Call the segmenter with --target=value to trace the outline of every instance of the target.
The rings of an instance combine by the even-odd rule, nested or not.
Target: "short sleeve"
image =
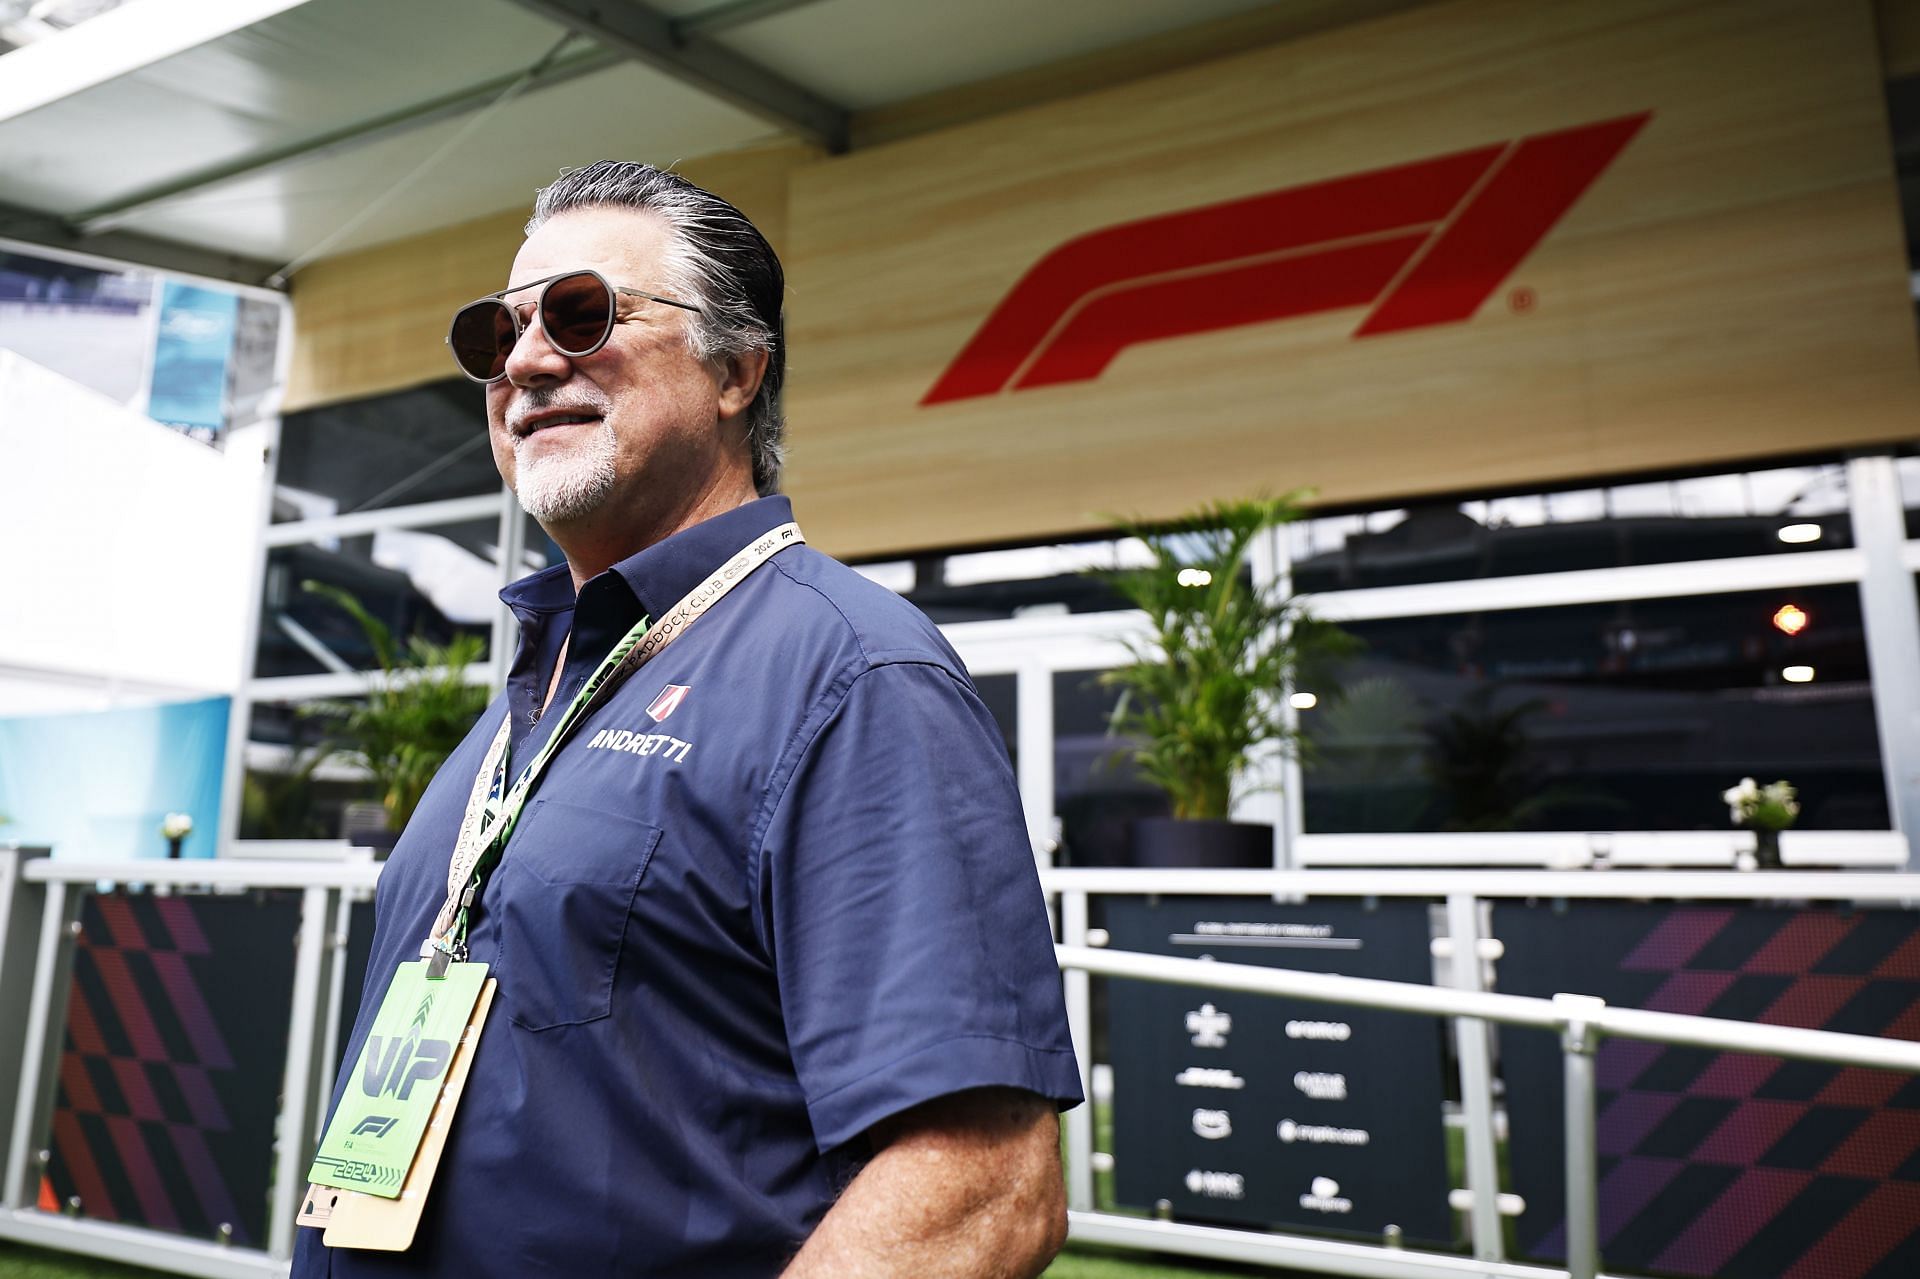
[[[793,1060],[821,1151],[831,1150],[883,1119],[919,1103],[969,1088],[998,1085],[1025,1089],[1069,1106],[1082,1100],[1044,904],[1006,751],[989,714],[967,682],[935,663],[901,662],[864,669],[804,742],[760,841],[762,909]]]

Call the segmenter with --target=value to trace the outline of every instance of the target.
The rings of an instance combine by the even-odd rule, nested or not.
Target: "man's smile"
[[[555,409],[538,411],[519,417],[510,428],[516,439],[525,439],[537,433],[563,427],[598,424],[602,419],[599,414]]]

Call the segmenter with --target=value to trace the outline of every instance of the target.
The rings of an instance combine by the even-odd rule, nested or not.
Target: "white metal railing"
[[[1615,1007],[1595,997],[1570,993],[1549,999],[1493,993],[1482,988],[1481,906],[1485,899],[1539,898],[1842,901],[1909,907],[1920,901],[1920,877],[1896,874],[1399,870],[1387,877],[1376,871],[1185,871],[1085,868],[1042,871],[1043,888],[1059,902],[1059,960],[1082,1085],[1090,1097],[1091,976],[1181,984],[1443,1017],[1452,1024],[1458,1057],[1465,1136],[1465,1174],[1472,1258],[1288,1234],[1150,1221],[1094,1210],[1091,1107],[1078,1107],[1065,1115],[1070,1234],[1083,1241],[1382,1279],[1455,1279],[1470,1275],[1506,1279],[1595,1279],[1599,1274],[1595,1055],[1604,1036],[1920,1073],[1920,1043]],[[1449,959],[1451,987],[1426,985],[1106,950],[1104,935],[1089,927],[1090,896],[1143,894],[1191,896],[1440,898],[1446,902],[1447,944],[1435,956]],[[1559,1032],[1564,1055],[1567,1269],[1507,1261],[1501,1226],[1488,1022]]]
[[[1527,869],[1732,868],[1741,854],[1753,854],[1757,845],[1753,831],[1729,829],[1714,831],[1491,832],[1392,834],[1301,834],[1292,841],[1294,863],[1303,868],[1370,867],[1510,867]],[[1909,854],[1907,837],[1894,830],[1788,830],[1780,834],[1781,861],[1789,868],[1812,867],[1893,870],[1905,867]]]
[[[55,862],[39,851],[0,848],[0,1018],[23,1029],[20,1057],[0,1056],[0,1095],[17,1098],[5,1142],[5,1182],[0,1187],[0,1237],[220,1279],[262,1279],[283,1274],[291,1251],[302,1158],[313,1140],[333,1064],[327,1027],[338,1012],[346,900],[372,889],[383,867],[371,862],[240,860]],[[1085,1086],[1090,1095],[1091,976],[1200,985],[1443,1017],[1453,1024],[1461,1077],[1472,1256],[1415,1252],[1314,1237],[1143,1220],[1093,1211],[1091,1108],[1079,1107],[1066,1116],[1071,1231],[1085,1241],[1395,1279],[1496,1276],[1500,1279],[1590,1279],[1594,1274],[1593,1051],[1607,1035],[1920,1073],[1920,1045],[1824,1032],[1615,1008],[1579,995],[1544,999],[1497,994],[1482,986],[1481,905],[1497,897],[1842,901],[1910,906],[1920,901],[1920,878],[1907,875],[1600,871],[1169,871],[1062,869],[1043,871],[1042,885],[1059,903],[1066,1005]],[[134,881],[160,891],[298,890],[302,900],[278,1136],[267,1248],[230,1247],[153,1230],[42,1212],[36,1206],[43,1140],[53,1104],[74,928],[86,890]],[[1140,893],[1264,897],[1407,897],[1445,900],[1449,986],[1429,986],[1105,950],[1088,924],[1091,895]],[[1560,1031],[1565,1052],[1568,1101],[1568,1270],[1507,1261],[1498,1209],[1489,1022]]]
[[[0,1238],[213,1279],[271,1279],[285,1275],[292,1248],[298,1197],[305,1184],[303,1159],[311,1146],[337,1049],[327,1017],[338,1013],[346,901],[373,888],[382,867],[367,861],[203,859],[98,862],[49,860],[44,849],[0,848],[0,1020],[21,1028],[19,1057],[0,1056],[0,1095],[15,1098],[4,1141],[4,1183],[0,1185]],[[159,892],[235,892],[261,888],[299,891],[301,913],[285,1032],[287,1047],[275,1141],[273,1183],[266,1248],[224,1244],[153,1229],[39,1211],[37,1193],[47,1154],[40,1146],[49,1129],[61,1051],[74,940],[85,893],[92,888],[134,883]]]

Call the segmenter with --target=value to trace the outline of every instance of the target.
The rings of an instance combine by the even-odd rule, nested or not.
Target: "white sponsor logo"
[[[645,757],[661,754],[673,762],[683,762],[691,748],[691,743],[666,734],[656,733],[637,733],[626,730],[601,729],[588,743],[588,748],[618,751]]]
[[[1233,1130],[1229,1113],[1225,1110],[1205,1109],[1195,1109],[1192,1113],[1192,1129],[1197,1135],[1210,1140],[1218,1140],[1230,1136]]]
[[[1319,939],[1332,937],[1334,931],[1331,925],[1227,921],[1197,921],[1193,931],[1198,935],[1221,937],[1294,938]]]
[[[1335,1073],[1300,1071],[1291,1078],[1294,1086],[1307,1097],[1317,1100],[1345,1100],[1347,1096],[1347,1084],[1345,1074]]]
[[[1211,1003],[1204,1003],[1199,1009],[1187,1012],[1185,1020],[1185,1028],[1190,1035],[1193,1046],[1205,1048],[1220,1048],[1226,1046],[1228,1034],[1232,1031],[1232,1015],[1217,1010]]]
[[[1315,1125],[1299,1124],[1289,1118],[1281,1120],[1276,1129],[1277,1137],[1284,1143],[1334,1144],[1354,1146],[1368,1145],[1371,1136],[1367,1130]]]
[[[1286,1023],[1285,1033],[1291,1039],[1321,1040],[1343,1042],[1350,1039],[1352,1032],[1349,1024],[1342,1022],[1331,1022],[1294,1020]]]
[[[1244,1179],[1242,1174],[1216,1171],[1206,1171],[1195,1169],[1186,1174],[1185,1185],[1190,1193],[1200,1196],[1218,1199],[1240,1200],[1244,1198]]]
[[[1316,1176],[1311,1183],[1309,1192],[1300,1196],[1298,1202],[1303,1209],[1324,1213],[1344,1214],[1352,1211],[1352,1201],[1339,1195],[1340,1186],[1336,1180],[1322,1176]]]
[[[1230,1069],[1188,1067],[1177,1074],[1174,1081],[1178,1085],[1188,1087],[1201,1087],[1239,1090],[1245,1087],[1245,1080]]]

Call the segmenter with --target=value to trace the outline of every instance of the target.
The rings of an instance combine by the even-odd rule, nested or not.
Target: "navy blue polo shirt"
[[[782,1269],[860,1167],[870,1126],[917,1103],[976,1086],[1014,1086],[1069,1105],[1082,1099],[1043,905],[1005,746],[957,657],[917,609],[826,556],[799,545],[780,552],[713,607],[579,726],[533,793],[471,922],[471,957],[489,964],[500,986],[414,1247],[404,1254],[324,1249],[316,1229],[300,1230],[294,1276],[391,1274],[769,1276]],[[513,771],[532,754],[600,659],[640,616],[657,618],[753,538],[792,519],[785,498],[764,498],[674,535],[587,582],[576,599],[564,564],[503,591],[523,630],[508,686],[433,781],[379,881],[372,963],[344,1063],[355,1061],[393,970],[414,958],[444,897],[447,868],[471,782],[502,714],[513,715]],[[546,679],[569,626],[573,633],[562,683],[546,721],[535,723]]]

